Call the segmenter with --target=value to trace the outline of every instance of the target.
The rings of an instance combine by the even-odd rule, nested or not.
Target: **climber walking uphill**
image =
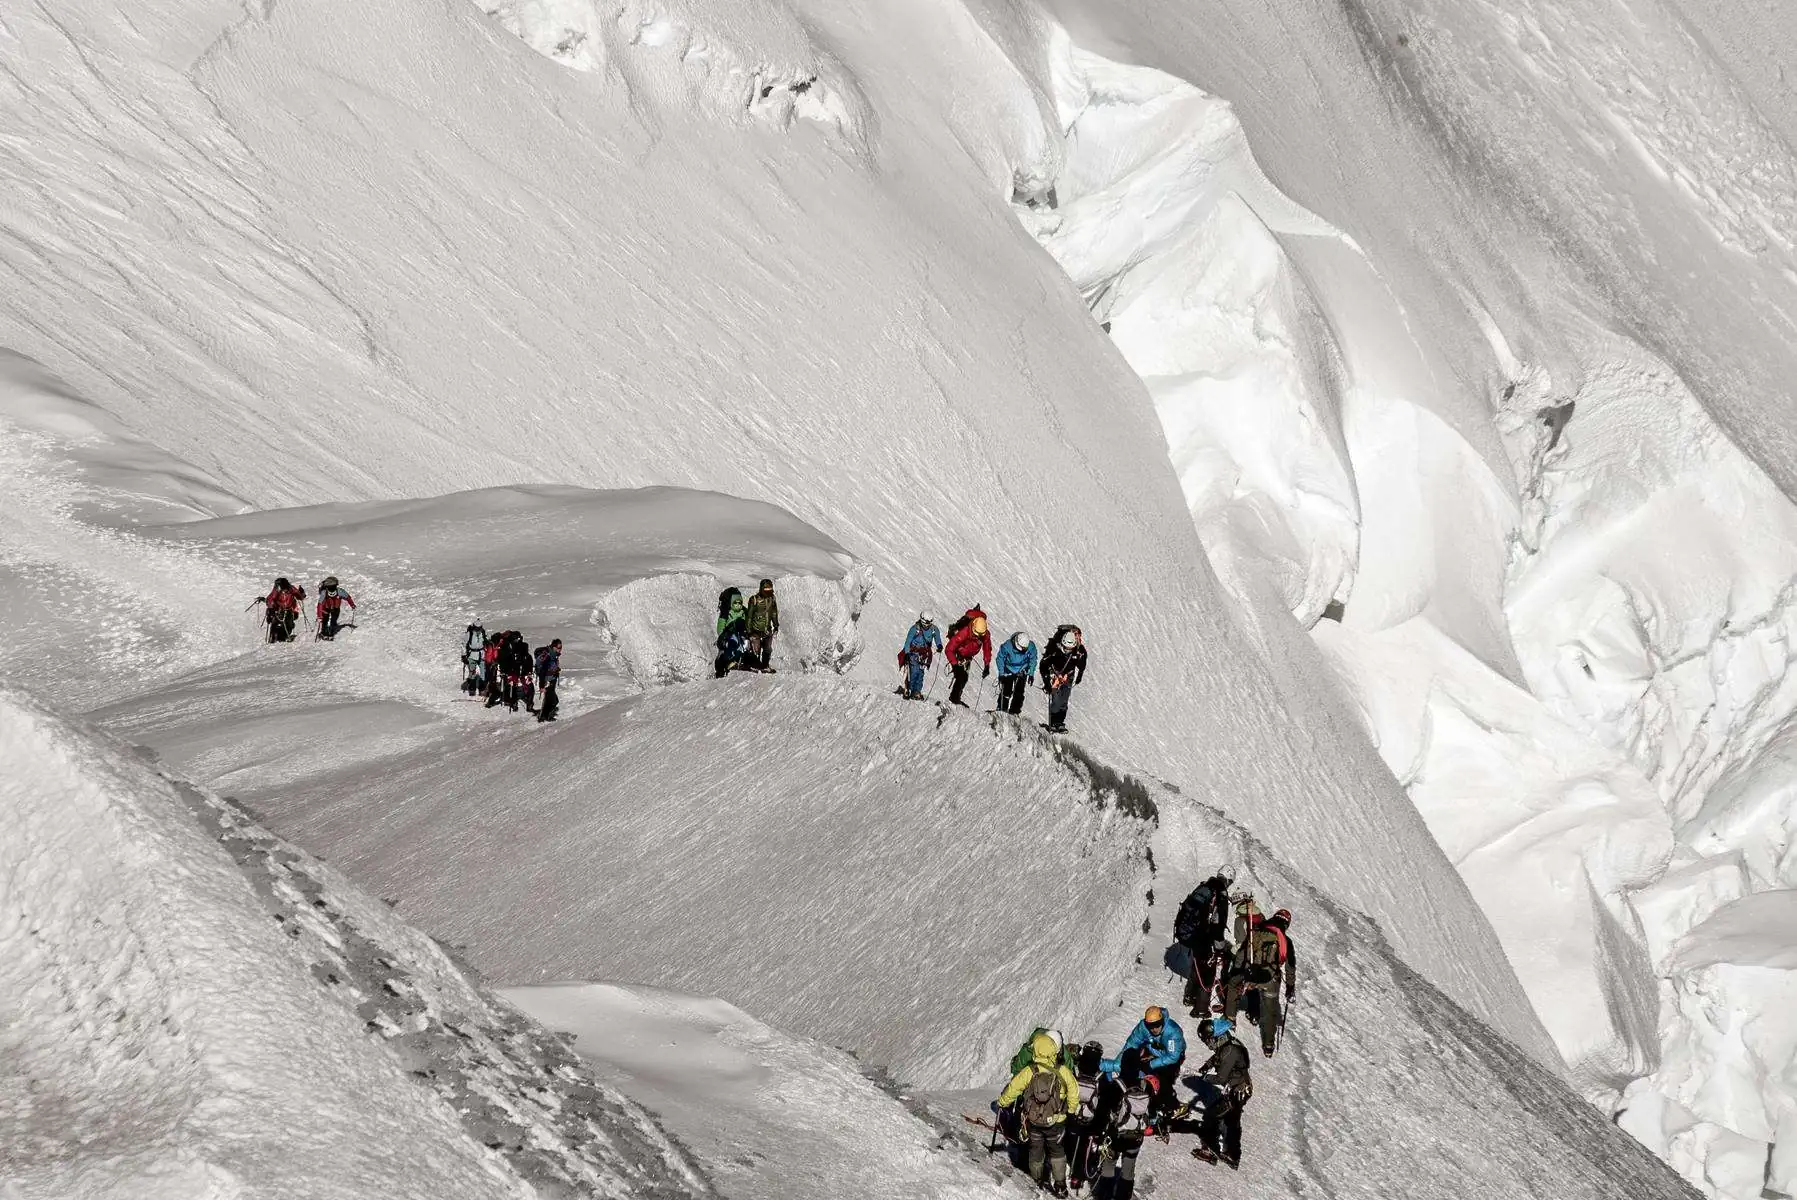
[[[898,656],[898,664],[905,674],[903,689],[905,698],[913,700],[922,699],[925,675],[933,660],[935,654],[943,650],[943,640],[931,614],[924,611],[910,628]]]
[[[317,628],[316,637],[322,640],[332,640],[343,625],[341,617],[342,608],[346,603],[352,611],[356,606],[353,597],[340,587],[338,578],[332,574],[320,582],[316,611]]]
[[[258,603],[264,605],[264,617],[267,627],[266,639],[269,643],[292,641],[295,627],[301,613],[301,606],[306,597],[305,590],[293,584],[283,576],[276,579],[269,593],[250,603],[253,608]]]
[[[537,650],[534,661],[536,680],[541,693],[540,706],[536,718],[541,723],[556,721],[559,704],[558,687],[561,668],[560,663],[562,641],[558,638]]]
[[[1040,658],[1040,671],[1045,689],[1050,693],[1047,728],[1051,732],[1063,732],[1072,688],[1082,682],[1088,659],[1080,629],[1073,625],[1062,625],[1057,628],[1051,642]]]
[[[717,678],[724,678],[730,671],[743,665],[748,654],[747,611],[739,588],[729,587],[720,594],[715,643],[718,654],[714,662],[714,673]]]
[[[1251,895],[1237,902],[1235,961],[1225,980],[1224,1015],[1233,1022],[1239,1013],[1254,1021],[1259,1028],[1264,1056],[1274,1055],[1295,995],[1297,962],[1289,935],[1290,910],[1279,909],[1270,917],[1262,917]]]
[[[992,649],[986,616],[977,603],[949,627],[945,653],[954,679],[949,698],[951,704],[967,707],[962,697],[968,679],[973,658],[978,654],[984,657],[984,676],[991,675]]]
[[[1082,1173],[1081,1180],[1092,1185],[1092,1194],[1105,1200],[1116,1200],[1133,1195],[1136,1163],[1147,1137],[1160,1132],[1151,1113],[1156,1101],[1157,1077],[1141,1073],[1132,1057],[1120,1072],[1099,1075],[1089,1117],[1082,1130],[1084,1153],[1076,1155],[1073,1162]]]
[[[1029,1172],[1039,1185],[1051,1182],[1052,1195],[1067,1196],[1067,1163],[1065,1139],[1066,1121],[1080,1111],[1080,1088],[1072,1070],[1060,1060],[1061,1046],[1045,1031],[1031,1039],[1031,1062],[1014,1076],[991,1106],[994,1113],[1017,1105],[1027,1143]]]
[[[1020,714],[1029,682],[1035,672],[1038,659],[1037,646],[1021,631],[1013,634],[999,649],[997,655],[997,666],[999,677],[999,690],[996,711],[1015,715]]]
[[[772,580],[763,578],[760,582],[757,593],[745,603],[745,631],[748,643],[746,664],[749,668],[770,674],[773,669],[770,664],[774,638],[779,629],[779,611]]]
[[[1222,1001],[1219,985],[1228,977],[1232,956],[1227,936],[1230,910],[1229,891],[1233,881],[1219,873],[1202,882],[1190,892],[1181,905],[1175,919],[1173,939],[1187,951],[1190,967],[1183,1001],[1195,1017],[1208,1016]]]
[[[1196,1102],[1203,1105],[1203,1119],[1200,1132],[1201,1144],[1192,1150],[1193,1158],[1212,1163],[1220,1161],[1232,1169],[1238,1169],[1241,1151],[1241,1111],[1252,1094],[1249,1052],[1233,1035],[1233,1021],[1219,1016],[1200,1025],[1200,1037],[1213,1052],[1200,1068]]]
[[[470,623],[466,628],[462,651],[462,662],[464,669],[462,689],[469,696],[476,696],[485,688],[485,651],[487,636],[483,626],[478,623]]]

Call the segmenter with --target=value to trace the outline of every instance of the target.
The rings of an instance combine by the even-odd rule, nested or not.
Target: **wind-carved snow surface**
[[[1577,420],[1544,451],[1539,423],[1525,426],[1539,466],[1508,604],[1519,653],[1535,694],[1568,724],[1583,730],[1650,780],[1678,843],[1670,869],[1635,898],[1661,991],[1659,1022],[1664,1062],[1628,1092],[1622,1123],[1721,1196],[1797,1189],[1797,1076],[1797,1020],[1792,1019],[1790,968],[1737,938],[1711,951],[1706,919],[1754,889],[1791,887],[1797,881],[1778,867],[1791,823],[1779,748],[1797,710],[1797,674],[1790,669],[1797,630],[1797,508],[1732,444],[1665,365],[1629,345],[1610,345],[1607,365],[1591,374],[1568,401]],[[1770,922],[1757,945],[1776,946],[1789,924]]]
[[[1797,584],[1797,510],[1725,434],[1669,368],[1629,340],[1596,331],[1539,365],[1521,363],[1489,315],[1472,306],[1504,384],[1492,410],[1521,485],[1521,507],[1484,453],[1432,410],[1440,397],[1406,314],[1353,242],[1280,195],[1260,171],[1228,106],[1163,73],[1103,59],[1053,39],[1065,159],[1029,171],[1018,214],[1065,268],[1152,392],[1209,557],[1239,599],[1275,594],[1308,626],[1331,599],[1342,603],[1312,634],[1353,692],[1385,758],[1483,904],[1581,1087],[1693,1179],[1727,1197],[1792,1190],[1790,1130],[1797,1021],[1784,1021],[1786,979],[1760,957],[1731,970],[1673,953],[1682,937],[1711,912],[1755,887],[1783,887],[1793,824],[1784,736],[1797,701],[1791,664],[1793,586]],[[1756,221],[1770,245],[1784,244],[1762,196],[1719,186],[1698,194],[1699,208],[1727,241]],[[1722,178],[1714,163],[1694,162],[1682,179]]]
[[[1065,136],[1061,160],[1044,186],[1021,193],[1020,217],[1065,268],[1150,391],[1205,548],[1226,582],[1252,572],[1269,579],[1306,626],[1351,590],[1358,551],[1358,512],[1342,433],[1338,354],[1303,281],[1292,268],[1272,232],[1341,240],[1335,231],[1277,194],[1252,160],[1242,131],[1226,104],[1156,70],[1120,65],[1079,49],[1058,29],[1049,49],[1055,98]]]
[[[9,1197],[403,1197],[563,1195],[699,1197],[713,1194],[695,1168],[641,1109],[589,1078],[556,1039],[481,991],[437,947],[308,855],[262,830],[235,808],[152,769],[127,749],[10,692],[0,698],[0,742],[8,747],[0,803],[8,835],[0,844],[0,1183]]]

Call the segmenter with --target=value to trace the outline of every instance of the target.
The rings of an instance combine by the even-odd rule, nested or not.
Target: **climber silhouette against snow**
[[[1270,1057],[1275,1053],[1296,989],[1297,959],[1289,937],[1290,911],[1282,908],[1269,917],[1262,917],[1251,896],[1243,898],[1237,905],[1235,960],[1225,980],[1224,1016],[1233,1021],[1244,1014],[1258,1026],[1264,1055]]]
[[[505,634],[506,641],[501,646],[500,662],[504,677],[504,702],[510,711],[517,712],[521,702],[527,711],[535,714],[533,661],[530,648],[520,632],[513,630]]]
[[[536,718],[541,723],[556,721],[559,707],[558,689],[561,666],[562,641],[558,638],[537,650],[534,661],[535,677],[541,693],[540,706]]]
[[[998,650],[996,663],[999,677],[997,706],[994,711],[1016,715],[1021,713],[1029,682],[1034,675],[1038,659],[1037,646],[1021,631],[1013,634]]]
[[[986,616],[977,603],[949,627],[945,650],[953,678],[949,699],[953,705],[968,707],[962,697],[969,676],[972,661],[976,655],[984,655],[983,678],[990,675],[993,654]]]
[[[1232,955],[1227,936],[1230,911],[1229,891],[1233,881],[1219,873],[1202,882],[1189,893],[1179,908],[1174,925],[1174,940],[1186,950],[1190,964],[1184,1002],[1195,1018],[1209,1016],[1222,1000],[1220,985],[1228,976]]]
[[[1103,1132],[1098,1123],[1100,1094],[1105,1078],[1101,1071],[1104,1056],[1101,1044],[1095,1041],[1088,1041],[1073,1051],[1073,1069],[1080,1092],[1079,1112],[1067,1122],[1066,1140],[1070,1188],[1077,1190],[1098,1176]]]
[[[306,595],[304,588],[297,586],[284,577],[278,577],[267,595],[252,602],[251,608],[257,603],[264,604],[264,617],[267,627],[266,638],[270,643],[291,641]]]
[[[1092,1115],[1087,1124],[1086,1180],[1092,1184],[1092,1195],[1099,1200],[1124,1200],[1133,1195],[1136,1161],[1147,1138],[1158,1131],[1153,1114],[1157,1104],[1158,1077],[1141,1072],[1138,1055],[1130,1054],[1115,1073],[1101,1074],[1095,1092]]]
[[[779,629],[779,617],[778,604],[771,579],[762,579],[755,595],[749,598],[745,606],[745,631],[748,645],[745,660],[746,667],[765,673],[772,673],[771,660],[774,638]]]
[[[1143,1075],[1153,1075],[1157,1081],[1155,1102],[1151,1116],[1163,1117],[1173,1108],[1175,1086],[1186,1055],[1185,1037],[1180,1027],[1159,1005],[1150,1005],[1125,1042],[1116,1059],[1108,1060],[1103,1068],[1111,1075],[1124,1070],[1131,1056],[1137,1055]]]
[[[1193,1157],[1206,1162],[1221,1162],[1233,1169],[1238,1169],[1241,1151],[1241,1112],[1252,1093],[1249,1052],[1233,1035],[1233,1022],[1222,1016],[1200,1024],[1200,1037],[1213,1052],[1199,1070],[1196,1102],[1203,1104],[1203,1119],[1200,1132],[1201,1144],[1192,1150]]]
[[[1032,1037],[1032,1062],[1015,1074],[991,1107],[995,1115],[1015,1104],[1027,1142],[1029,1172],[1039,1185],[1049,1182],[1053,1196],[1067,1196],[1067,1162],[1064,1138],[1066,1122],[1079,1111],[1080,1091],[1076,1076],[1060,1059],[1061,1047],[1045,1032]]]
[[[486,703],[485,707],[492,708],[503,701],[503,673],[500,664],[500,657],[505,638],[502,632],[490,635],[483,651],[483,659]]]
[[[485,650],[488,636],[482,625],[472,622],[466,627],[462,651],[462,662],[464,667],[463,692],[472,697],[478,695],[485,687]]]
[[[730,586],[720,594],[715,646],[719,654],[713,663],[716,678],[724,678],[729,672],[743,664],[748,652],[747,609],[739,589]]]
[[[315,612],[317,624],[316,638],[331,641],[342,627],[341,612],[346,603],[352,611],[356,608],[353,596],[341,589],[337,577],[333,575],[325,578],[319,585],[319,593]]]
[[[934,654],[942,651],[944,643],[931,614],[924,611],[908,631],[898,656],[898,664],[905,673],[904,691],[905,699],[922,700],[925,674],[933,661]]]
[[[1051,732],[1064,732],[1071,691],[1074,686],[1082,682],[1088,659],[1080,629],[1073,625],[1062,625],[1056,629],[1048,647],[1041,655],[1039,668],[1045,689],[1050,693],[1047,729]]]

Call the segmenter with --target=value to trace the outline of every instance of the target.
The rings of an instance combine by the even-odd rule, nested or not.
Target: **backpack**
[[[1216,927],[1213,917],[1214,895],[1208,884],[1201,884],[1190,893],[1182,904],[1176,916],[1174,934],[1175,940],[1191,947],[1201,940],[1207,940],[1206,935]]]
[[[464,650],[464,661],[471,663],[480,663],[484,658],[486,635],[484,628],[477,624],[472,624],[467,627],[465,635]]]
[[[961,630],[971,624],[973,617],[963,615],[950,624],[946,632],[945,641],[952,638]]]
[[[1286,932],[1277,925],[1267,924],[1256,914],[1250,927],[1245,949],[1249,983],[1264,984],[1273,982],[1289,956],[1289,943]]]
[[[1026,1125],[1033,1127],[1046,1127],[1057,1123],[1057,1118],[1064,1118],[1066,1110],[1064,1105],[1063,1086],[1056,1066],[1041,1067],[1031,1064],[1032,1076],[1021,1097],[1021,1114]]]
[[[1245,946],[1252,930],[1258,927],[1264,918],[1253,896],[1249,894],[1236,902],[1233,940],[1238,947]]]
[[[547,671],[549,657],[553,652],[550,646],[542,646],[535,651],[534,662],[536,673],[540,676]]]

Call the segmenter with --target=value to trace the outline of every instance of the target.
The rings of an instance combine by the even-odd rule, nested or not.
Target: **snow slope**
[[[0,799],[9,835],[0,847],[0,1013],[0,1187],[14,1197],[370,1196],[711,1195],[710,1187],[642,1111],[587,1080],[559,1044],[474,985],[437,947],[304,854],[259,830],[227,805],[155,770],[127,749],[10,691],[0,699],[0,740],[9,750]]]
[[[153,0],[120,19],[112,0],[82,0],[7,20],[4,119],[33,135],[4,149],[9,235],[0,256],[19,285],[0,304],[0,342],[34,357],[104,408],[257,506],[442,494],[479,484],[678,485],[766,500],[791,512],[879,573],[865,621],[895,639],[910,611],[985,602],[1001,624],[1041,629],[1075,617],[1106,657],[1076,719],[1105,753],[1226,801],[1346,899],[1375,913],[1423,970],[1543,1055],[1552,1054],[1484,919],[1344,709],[1309,732],[1242,641],[1211,578],[1138,382],[1005,205],[1012,178],[1051,139],[1040,92],[967,13],[946,4],[927,22],[892,1],[624,11],[643,36],[587,40],[608,66],[583,72],[535,54],[476,9],[409,1],[362,12],[308,0],[250,13],[218,0]],[[840,117],[786,121],[815,90]],[[791,102],[740,86],[764,64]],[[1436,903],[1406,902],[1419,871]],[[1021,45],[1036,18],[1020,10],[1010,25]]]
[[[570,710],[705,671],[705,606],[721,572],[775,571],[806,606],[782,664],[886,671],[881,655],[914,609],[984,601],[1004,626],[1079,619],[1099,656],[1075,715],[1085,744],[1227,807],[1338,899],[1373,914],[1408,961],[1538,1055],[1552,1056],[1506,954],[1586,1092],[1608,1106],[1661,1055],[1699,1075],[1715,1049],[1687,996],[1699,967],[1666,949],[1719,903],[1776,877],[1788,721],[1791,435],[1777,388],[1790,372],[1790,160],[1777,88],[1744,56],[1737,87],[1666,7],[1361,4],[1300,13],[1251,3],[1056,7],[1071,37],[1026,4],[805,3],[598,5],[572,0],[351,10],[307,0],[248,11],[211,0],[87,1],[7,15],[0,32],[0,144],[0,344],[32,354],[74,384],[6,360],[1,593],[30,630],[3,651],[10,678],[51,689],[233,788],[305,791],[397,759],[421,765],[469,734],[513,764],[527,755],[440,695],[448,637],[475,609],[533,629],[575,627]],[[1776,1084],[1749,1104],[1728,1087],[1684,1114],[1692,1089],[1670,1065],[1664,1083],[1628,1089],[1659,1149],[1727,1194],[1754,1195],[1756,1155],[1788,1182]],[[232,603],[295,566],[363,574],[378,621],[343,646],[269,654]],[[674,485],[773,503],[735,544],[790,543],[790,555],[652,552],[611,576],[634,520],[660,521],[671,496],[595,497],[568,487]],[[1685,5],[1712,43],[1738,46],[1755,18]],[[684,538],[739,506],[715,496],[670,522]],[[293,514],[228,517],[250,504],[307,503]],[[1093,312],[1030,242],[1040,236]]]
[[[1140,917],[1136,900],[1149,888],[1145,823],[1059,763],[1027,732],[904,704],[888,693],[826,679],[738,679],[659,691],[568,719],[537,737],[486,734],[389,762],[377,777],[358,769],[264,790],[240,775],[241,795],[278,829],[317,850],[457,947],[483,972],[506,983],[567,979],[617,979],[719,995],[784,1029],[856,1048],[909,1081],[964,1084],[1009,1055],[1027,1002],[1088,1022],[1109,1000]],[[1018,902],[1025,847],[1056,848],[1052,906]],[[1070,965],[1048,981],[1035,965],[1051,954]]]
[[[1114,1050],[1147,1002],[1171,1003],[1181,986],[1168,971],[1171,913],[1190,886],[1222,864],[1271,903],[1288,904],[1300,915],[1294,933],[1303,969],[1298,1000],[1279,1056],[1255,1062],[1255,1096],[1247,1111],[1244,1165],[1239,1175],[1194,1164],[1184,1130],[1167,1146],[1151,1142],[1143,1154],[1139,1195],[1236,1198],[1325,1194],[1356,1198],[1417,1196],[1682,1197],[1692,1192],[1566,1085],[1480,1025],[1398,961],[1370,923],[1331,904],[1238,827],[1206,807],[1159,787],[1143,790],[1158,812],[1153,900],[1132,893],[1146,920],[1136,964],[1098,1018],[1087,1023],[1048,999],[1033,1013],[1010,1014],[1012,1042],[1037,1021],[1061,1022],[1071,1038],[1097,1037]],[[1005,1073],[988,1061],[974,1091],[918,1090],[906,1077],[884,1083],[917,1120],[852,1075],[842,1055],[770,1029],[730,1004],[641,988],[564,984],[507,989],[506,996],[546,1023],[578,1034],[574,1047],[630,1095],[656,1110],[707,1159],[730,1160],[719,1181],[734,1194],[761,1195],[772,1171],[797,1195],[986,1194],[967,1162],[988,1163],[983,1132],[963,1124],[960,1112],[982,1112]],[[1069,946],[1040,965],[1063,969],[1079,952]],[[969,1035],[960,1049],[971,1060],[980,1040]],[[1015,850],[1026,858],[1033,850],[1020,830]],[[902,1162],[900,1177],[870,1168]]]

